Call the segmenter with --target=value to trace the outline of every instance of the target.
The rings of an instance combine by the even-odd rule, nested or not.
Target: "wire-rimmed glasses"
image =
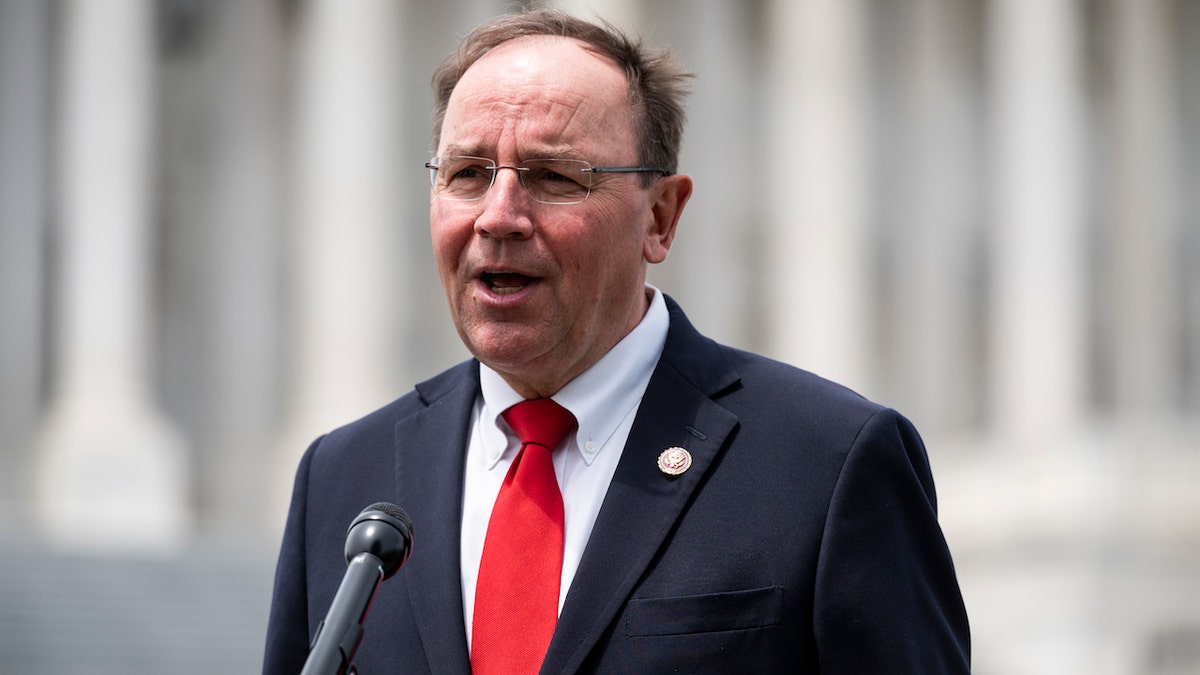
[[[517,171],[520,183],[534,201],[546,204],[574,204],[584,201],[590,194],[593,178],[597,174],[630,173],[658,173],[666,177],[670,172],[658,167],[593,167],[584,160],[551,158],[526,160],[516,165],[499,165],[491,159],[469,156],[444,156],[434,158],[424,166],[430,170],[430,179],[434,194],[440,198],[456,201],[473,201],[481,199],[491,187],[500,168]]]

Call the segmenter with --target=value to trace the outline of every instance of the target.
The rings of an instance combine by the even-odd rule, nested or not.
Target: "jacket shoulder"
[[[433,377],[418,384],[408,393],[365,415],[330,431],[315,442],[310,450],[315,456],[314,461],[325,461],[341,457],[342,453],[372,448],[385,448],[390,450],[396,425],[405,419],[425,409],[463,387],[478,387],[478,362],[472,359],[463,362]]]

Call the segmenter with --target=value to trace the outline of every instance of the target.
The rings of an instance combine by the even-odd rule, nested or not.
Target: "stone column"
[[[978,110],[972,98],[971,7],[953,0],[916,0],[895,9],[905,27],[903,49],[888,78],[896,83],[897,109],[883,109],[882,116],[906,125],[883,186],[891,195],[896,210],[885,208],[878,216],[895,249],[890,284],[897,300],[892,322],[882,332],[890,350],[889,362],[880,366],[894,373],[897,404],[926,432],[968,427],[979,398],[979,366],[972,354],[974,307],[977,301],[975,245],[979,232],[979,166],[973,159],[979,152]]]
[[[0,332],[0,512],[31,500],[32,441],[35,433],[42,386],[41,370],[45,324],[41,309],[47,305],[42,281],[45,263],[48,130],[47,122],[50,50],[50,8],[40,0],[0,1],[0,316],[4,317]]]
[[[224,1],[203,3],[169,2],[159,7],[160,45],[158,175],[162,202],[164,276],[159,286],[163,295],[164,405],[187,432],[195,459],[195,503],[201,529],[235,531],[262,524],[246,515],[260,513],[266,500],[261,486],[269,473],[280,415],[281,321],[283,145],[288,110],[285,17],[280,5],[261,2]]]
[[[766,3],[767,67],[765,87],[769,118],[751,169],[760,179],[761,196],[767,207],[763,280],[769,351],[773,355],[871,394],[874,365],[870,336],[872,259],[867,223],[868,199],[865,144],[866,88],[864,5],[859,0],[772,0]]]
[[[404,374],[395,372],[399,357],[396,320],[407,301],[399,247],[399,227],[397,206],[415,185],[423,185],[423,175],[408,162],[397,172],[397,130],[401,127],[398,80],[403,71],[398,45],[399,6],[386,0],[316,0],[307,4],[299,39],[291,234],[290,327],[284,338],[293,342],[286,376],[288,416],[281,439],[281,455],[275,472],[282,481],[273,500],[279,513],[286,505],[297,458],[315,436],[370,412],[407,390],[399,389]]]
[[[60,174],[61,230],[58,258],[57,339],[54,348],[55,383],[50,411],[42,432],[37,504],[50,535],[74,546],[159,548],[176,544],[187,534],[189,497],[184,444],[172,425],[155,407],[152,377],[151,305],[153,296],[150,167],[152,124],[153,10],[147,0],[115,0],[103,3],[78,0],[63,2]]]
[[[1111,140],[1111,159],[1102,212],[1112,214],[1110,244],[1103,306],[1110,308],[1111,330],[1102,333],[1112,338],[1107,350],[1113,364],[1112,395],[1119,411],[1143,415],[1174,408],[1184,388],[1178,380],[1178,358],[1181,346],[1183,258],[1178,255],[1179,173],[1175,111],[1178,81],[1173,59],[1175,49],[1168,2],[1161,0],[1112,1],[1111,39],[1114,76]]]
[[[994,417],[999,429],[1031,441],[1020,445],[1030,451],[1044,446],[1047,434],[1072,426],[1082,414],[1086,401],[1088,243],[1084,230],[1084,134],[1082,54],[1082,12],[1076,0],[1004,0],[987,4],[994,124],[991,142],[994,156],[991,241],[995,292],[991,334],[993,351]]]
[[[1034,564],[1015,556],[1007,569],[989,561],[998,557],[976,552],[977,572],[964,578],[983,596],[1003,587],[996,610],[982,620],[1000,644],[1022,644],[1022,650],[997,650],[991,668],[1000,672],[1046,673],[1069,672],[1114,673],[1111,649],[1117,642],[1097,640],[1100,631],[1084,619],[1096,613],[1091,600],[1103,585],[1095,569],[1080,552],[1104,546],[1105,530],[1118,515],[1117,495],[1104,493],[1105,468],[1099,446],[1088,442],[1082,424],[1087,405],[1089,241],[1085,221],[1086,182],[1083,38],[1084,16],[1079,0],[995,0],[987,4],[986,17],[991,111],[990,240],[992,294],[990,324],[993,442],[994,455],[981,457],[979,467],[994,480],[982,483],[979,492],[999,517],[973,541],[976,545],[996,530],[1005,533],[993,540],[1007,550],[1023,551],[1038,540],[1062,542]],[[1046,608],[1034,612],[1021,599],[1035,595]]]
[[[761,158],[754,144],[760,136],[763,108],[756,96],[755,81],[760,47],[752,20],[755,14],[747,5],[719,0],[692,0],[682,14],[678,3],[649,6],[645,23],[655,30],[648,39],[669,45],[679,53],[687,69],[696,75],[692,83],[692,93],[686,101],[687,119],[679,170],[694,177],[696,187],[684,213],[667,263],[650,268],[651,281],[680,301],[694,325],[717,341],[752,349],[762,349],[755,341],[762,304],[757,289],[752,285],[760,241],[763,206]]]
[[[1194,223],[1200,223],[1200,190],[1188,189],[1189,186],[1200,185],[1200,78],[1182,78],[1182,84],[1179,88],[1180,134],[1178,141],[1182,156],[1180,178],[1181,191],[1179,204],[1183,214],[1182,222],[1194,224],[1184,228],[1182,239],[1187,254],[1182,256],[1185,312],[1184,343],[1181,352],[1183,361],[1189,364],[1188,379],[1183,392],[1187,413],[1193,417],[1200,415],[1200,227],[1195,227]],[[1192,3],[1180,8],[1180,38],[1177,52],[1181,69],[1196,68],[1200,61],[1200,4]]]

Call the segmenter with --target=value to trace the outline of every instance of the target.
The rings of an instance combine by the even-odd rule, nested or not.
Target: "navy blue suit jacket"
[[[697,333],[675,303],[668,301],[671,320],[665,351],[653,374],[559,619],[542,672],[698,673],[761,672],[816,673],[968,673],[969,626],[950,555],[937,521],[934,485],[923,443],[908,420],[816,375],[718,344]],[[347,526],[364,507],[380,500],[395,503],[411,514],[415,529],[412,556],[396,576],[380,585],[355,662],[361,675],[404,673],[469,673],[459,569],[460,515],[468,421],[479,387],[477,362],[469,361],[417,386],[415,391],[374,413],[316,440],[301,459],[278,564],[263,673],[278,675],[300,672],[315,625],[323,619],[346,569],[343,548]],[[694,459],[690,471],[669,478],[656,467],[659,453],[672,446],[686,447]]]

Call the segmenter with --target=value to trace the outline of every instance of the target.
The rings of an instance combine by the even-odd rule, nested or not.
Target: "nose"
[[[496,173],[492,185],[482,199],[482,210],[475,221],[476,232],[483,236],[494,238],[526,238],[531,236],[533,228],[532,217],[532,200],[521,183],[519,172],[513,167],[501,166],[496,169]],[[502,169],[513,169],[506,172]]]

